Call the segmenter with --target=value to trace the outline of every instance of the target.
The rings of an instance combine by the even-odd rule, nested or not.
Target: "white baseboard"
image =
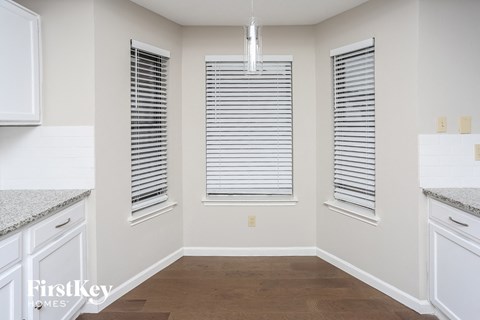
[[[450,318],[449,318],[445,315],[439,310],[435,308],[434,311],[435,309],[434,315],[440,320],[450,320]]]
[[[184,247],[184,255],[187,256],[316,256],[316,247]]]
[[[317,248],[317,256],[369,285],[373,287],[394,299],[421,314],[434,314],[434,309],[428,300],[420,300],[391,285],[363,270],[321,249]]]
[[[126,281],[113,289],[107,299],[103,303],[95,304],[87,303],[82,310],[82,313],[98,313],[109,305],[128,292],[133,289],[152,276],[165,268],[182,257],[184,255],[182,247],[168,256],[157,262]]]

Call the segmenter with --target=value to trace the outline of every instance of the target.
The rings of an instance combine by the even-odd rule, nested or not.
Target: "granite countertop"
[[[432,198],[440,201],[476,216],[480,218],[480,188],[428,188],[423,190],[424,194]]]
[[[16,230],[28,224],[53,214],[66,207],[85,198],[90,194],[90,190],[0,190],[0,237]]]

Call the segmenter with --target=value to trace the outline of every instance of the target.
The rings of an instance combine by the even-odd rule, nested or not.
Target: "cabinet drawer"
[[[430,218],[442,223],[459,232],[474,238],[480,241],[480,219],[472,215],[462,211],[440,202],[434,200],[430,200]]]
[[[14,263],[15,262],[20,261],[21,257],[21,233],[18,233],[9,237],[5,239],[0,242],[0,270]]]
[[[480,277],[478,277],[478,270],[480,270],[480,246],[470,239],[451,231],[452,229],[431,221],[429,224],[430,230],[430,264],[429,268],[430,286],[430,301],[451,320],[479,320],[480,306],[478,302],[478,297],[480,293]]]
[[[85,219],[84,200],[65,209],[44,221],[32,227],[29,231],[29,252],[30,254],[50,240],[60,236]]]

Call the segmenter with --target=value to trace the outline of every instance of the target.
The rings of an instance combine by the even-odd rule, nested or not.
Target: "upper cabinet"
[[[41,69],[40,42],[40,16],[10,0],[0,0],[0,119],[0,125],[39,125],[41,121]]]

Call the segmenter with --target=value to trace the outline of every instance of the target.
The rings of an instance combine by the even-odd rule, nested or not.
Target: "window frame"
[[[282,195],[276,194],[224,194],[220,195],[208,193],[207,181],[205,181],[205,196],[201,201],[206,205],[225,205],[229,206],[244,205],[295,205],[298,201],[295,196],[294,177],[294,157],[293,134],[294,129],[293,124],[293,56],[289,55],[267,55],[263,57],[263,62],[288,62],[292,64],[290,68],[291,72],[290,79],[290,114],[291,118],[290,136],[291,140],[290,145],[291,154],[290,163],[291,181],[290,179],[291,193]],[[239,62],[244,63],[244,57],[239,55],[207,55],[205,58],[205,68],[208,62]],[[205,108],[206,112],[208,111],[207,96],[208,86],[206,81],[205,93],[206,95],[205,99],[206,103]],[[208,126],[206,113],[205,123],[206,128],[205,135],[207,132]],[[207,180],[208,175],[206,166],[205,176]],[[207,156],[207,145],[205,152]],[[208,81],[206,73],[205,78]],[[207,158],[205,162],[207,167]]]
[[[333,166],[334,164],[333,183],[334,192],[333,195],[334,200],[326,201],[324,204],[332,210],[363,221],[376,226],[380,220],[376,212],[376,191],[375,191],[377,167],[376,160],[376,139],[375,110],[376,106],[375,95],[375,52],[376,50],[374,37],[369,39],[331,50],[330,55],[332,63],[332,79],[333,111],[334,121],[343,121],[352,125],[358,126],[355,121],[370,123],[362,129],[358,129],[357,135],[364,131],[364,141],[355,145],[349,143],[350,138],[342,139],[341,143],[337,143],[337,138],[333,140],[334,152]],[[373,89],[368,89],[374,93],[367,93],[366,89],[358,89],[365,92],[360,92],[365,100],[358,100],[365,104],[364,111],[356,110],[355,120],[352,115],[344,114],[335,109],[342,103],[337,101],[337,90],[341,88],[345,90],[345,86],[337,87],[335,69],[336,66],[335,61],[335,57],[348,57],[348,54],[361,53],[361,50],[370,50],[373,52],[372,57],[373,62],[371,68],[373,75]],[[340,192],[351,187],[349,183],[341,180],[345,177],[345,173],[340,171],[347,169],[353,164],[348,162],[353,161],[351,157],[342,163],[343,169],[337,172],[336,166],[340,165],[335,158],[338,150],[343,148],[355,148],[365,150],[365,156],[364,160],[359,160],[359,170],[364,171],[359,175],[364,177],[359,178],[359,183],[365,185],[366,190],[371,186],[373,176],[373,195],[367,196],[367,192],[363,201],[361,198],[350,201],[349,197],[337,193],[338,189]],[[373,164],[367,170],[367,150],[371,156],[372,150],[373,145]],[[368,136],[366,127],[370,128],[373,122],[373,138]],[[333,128],[341,130],[343,124],[338,124],[334,122]],[[350,175],[354,178],[357,173],[349,171],[346,175]],[[354,107],[358,107],[359,103],[354,103]],[[364,86],[368,81],[360,84]],[[357,98],[361,94],[355,93]],[[353,90],[352,86],[346,89]],[[362,121],[357,119],[363,117]],[[361,184],[358,188],[362,189]],[[369,95],[374,98],[368,98]],[[355,193],[361,193],[359,190]],[[373,106],[365,106],[373,104]],[[358,112],[362,112],[359,116]]]
[[[168,121],[167,117],[168,111],[168,81],[170,52],[136,40],[130,39],[130,46],[130,142],[131,150],[130,155],[131,165],[130,169],[131,175],[130,193],[131,197],[131,214],[128,220],[132,226],[159,215],[172,210],[176,203],[170,200],[168,194]],[[147,146],[142,146],[137,150],[137,164],[134,163],[134,153],[135,147],[150,141],[152,148],[158,148],[152,153],[158,158],[150,168],[155,169],[142,174],[133,172],[139,170],[140,162],[144,163],[148,156],[140,155],[138,151]],[[163,186],[159,188],[157,194],[150,196],[146,193],[146,198],[135,204],[135,183],[156,183],[155,188],[161,181]],[[142,125],[139,121],[135,121],[135,117],[143,119],[143,125],[154,123],[156,134],[150,133],[147,138],[142,134],[133,132],[135,126],[139,129]],[[142,98],[159,100],[149,103],[144,101],[139,103],[138,83],[143,81],[145,85]],[[158,70],[152,71],[144,68],[143,73],[138,71],[136,63],[140,55],[144,56],[143,64]],[[152,75],[156,78],[157,85],[150,82]],[[151,62],[144,59],[148,55],[152,57]],[[141,107],[145,110],[134,110]]]

